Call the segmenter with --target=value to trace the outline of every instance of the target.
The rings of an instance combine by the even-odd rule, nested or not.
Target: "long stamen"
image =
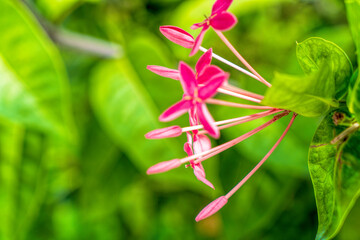
[[[235,97],[243,99],[254,102],[259,103],[261,102],[261,100],[238,93],[225,89],[222,87],[221,87],[217,89],[217,92],[229,95]]]
[[[233,63],[225,59],[214,53],[211,55],[216,59],[228,65],[241,72],[242,72],[247,75],[259,81],[261,81],[257,76],[248,71]],[[203,52],[206,52],[207,50],[207,49],[201,46],[200,47],[199,49]]]
[[[219,126],[220,125],[236,122],[242,121],[245,122],[253,120],[267,116],[284,110],[280,109],[273,109],[271,110],[270,110],[254,114],[246,116],[230,119],[215,122],[215,125]],[[193,126],[182,128],[182,132],[188,132],[190,131],[203,129],[203,125],[195,125],[197,126]]]
[[[283,139],[289,130],[293,123],[297,115],[297,114],[294,113],[287,127],[281,136],[275,144],[260,162],[243,178],[234,188],[225,195],[226,198],[229,199],[245,182],[259,169],[272,153],[280,143]]]
[[[181,159],[180,160],[181,163],[185,163],[192,160],[199,158],[201,158],[194,162],[198,163],[203,161],[209,158],[214,155],[216,155],[212,153],[216,152],[218,153],[223,151],[237,144],[253,135],[258,132],[262,130],[273,123],[277,121],[281,118],[289,114],[288,110],[283,112],[273,117],[274,118],[256,128],[251,131],[240,136],[226,143],[222,144],[207,151],[197,154]]]
[[[206,103],[219,105],[233,107],[248,109],[263,109],[261,110],[268,109],[274,109],[273,107],[265,106],[259,106],[243,104],[238,103],[230,102],[227,101],[210,98],[205,101]]]
[[[219,31],[215,31],[220,38],[228,47],[241,62],[256,76],[257,76],[259,81],[263,83],[269,87],[271,87],[271,84],[264,79],[261,75],[256,72],[256,71],[240,54],[233,46],[223,34],[223,33]]]

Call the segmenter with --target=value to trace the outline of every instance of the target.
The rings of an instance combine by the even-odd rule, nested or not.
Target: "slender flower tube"
[[[283,139],[289,130],[294,120],[297,115],[295,114],[294,114],[287,127],[281,136],[277,141],[275,144],[265,156],[246,176],[230,191],[224,196],[222,196],[218,198],[209,204],[199,213],[195,219],[197,221],[203,220],[204,219],[214,214],[220,210],[228,201],[229,198],[237,191],[238,191],[241,186],[258,170],[269,157]]]

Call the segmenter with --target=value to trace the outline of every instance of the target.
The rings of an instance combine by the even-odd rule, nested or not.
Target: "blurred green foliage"
[[[213,2],[206,0],[102,0],[97,1],[63,0],[50,1],[40,0],[0,0],[0,7],[0,135],[0,239],[10,240],[27,239],[97,239],[101,240],[128,239],[314,239],[317,228],[317,216],[313,190],[307,167],[308,148],[320,119],[298,118],[284,141],[260,171],[255,174],[219,213],[197,224],[193,219],[203,206],[235,185],[264,155],[280,135],[287,123],[283,120],[204,164],[209,179],[216,187],[215,192],[196,180],[190,169],[178,169],[157,176],[146,176],[146,168],[157,162],[184,156],[182,149],[184,138],[155,141],[146,140],[142,135],[155,128],[168,126],[157,121],[157,115],[181,97],[181,88],[178,82],[157,76],[146,70],[148,64],[176,68],[179,59],[194,65],[198,57],[188,58],[188,51],[166,40],[157,29],[161,25],[175,25],[188,30],[192,23],[201,21],[204,14],[209,14]],[[267,79],[271,80],[276,72],[302,74],[296,59],[296,41],[300,42],[310,36],[326,38],[345,50],[352,62],[356,62],[355,49],[347,23],[344,2],[339,0],[235,0],[230,9],[238,18],[239,24],[226,35],[253,66]],[[359,240],[360,204],[357,203],[336,240]],[[266,90],[261,84],[223,65],[218,65],[231,74],[230,83],[261,94]],[[221,139],[213,141],[214,145],[232,139],[259,125],[265,120],[258,120],[223,131]],[[209,31],[203,45],[232,61],[237,62],[213,32]],[[246,115],[254,111],[211,106],[210,110],[218,120]],[[186,117],[181,117],[174,124],[187,125]]]

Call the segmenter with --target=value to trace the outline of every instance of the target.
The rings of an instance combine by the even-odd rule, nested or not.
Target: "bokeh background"
[[[59,136],[38,123],[17,120],[0,111],[0,239],[74,240],[79,239],[109,240],[122,239],[265,239],[269,240],[290,239],[315,239],[317,225],[317,216],[313,190],[307,167],[308,148],[313,134],[320,119],[298,118],[286,138],[266,163],[240,190],[219,213],[197,224],[194,219],[198,212],[212,200],[230,190],[264,156],[284,130],[289,117],[282,120],[235,147],[205,162],[204,166],[209,180],[215,184],[215,191],[195,179],[191,169],[180,168],[160,175],[146,176],[146,168],[158,162],[186,156],[182,149],[185,135],[176,139],[146,140],[143,135],[150,130],[171,125],[157,122],[159,114],[183,96],[179,82],[157,76],[145,69],[147,65],[161,65],[176,69],[180,59],[194,66],[201,53],[189,59],[189,50],[176,45],[164,38],[158,30],[160,25],[176,25],[195,35],[199,32],[190,30],[191,24],[204,20],[204,14],[210,15],[212,0],[35,0],[13,1],[29,17],[28,25],[40,31],[43,38],[48,40],[41,43],[55,53],[52,57],[64,72],[62,87],[66,97],[63,101],[71,107],[66,128]],[[334,42],[344,49],[354,64],[355,60],[355,48],[348,28],[343,0],[235,0],[229,10],[238,17],[239,22],[231,31],[224,33],[245,58],[270,82],[275,72],[302,74],[295,55],[296,42],[300,42],[311,36],[321,37]],[[214,63],[231,73],[230,83],[263,95],[265,86],[213,59]],[[360,238],[360,203],[351,212],[337,239],[356,240]],[[206,36],[203,45],[231,61],[239,63],[212,30]],[[241,135],[269,119],[249,123],[223,131],[220,139],[211,141],[214,146]],[[11,52],[10,57],[27,55],[34,51],[30,42],[23,40],[0,46],[1,52]],[[247,115],[255,111],[211,106],[210,111],[217,120]],[[4,40],[9,32],[22,34],[21,22],[9,19],[13,24],[0,24]],[[49,78],[45,69],[41,68],[42,60],[36,58],[31,61],[20,63],[30,68],[37,68],[37,74]],[[172,123],[188,126],[185,115]],[[59,107],[55,102],[51,107],[55,109]],[[22,51],[11,51],[21,46]],[[235,100],[220,95],[222,99]],[[10,15],[0,15],[0,19]],[[27,103],[19,100],[19,105]]]

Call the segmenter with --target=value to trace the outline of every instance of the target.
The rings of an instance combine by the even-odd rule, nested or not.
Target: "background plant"
[[[161,78],[146,70],[146,65],[153,64],[176,67],[178,59],[187,59],[187,51],[166,41],[157,30],[159,25],[169,24],[187,28],[212,7],[207,0],[197,1],[120,0],[116,1],[20,1],[2,0],[0,4],[0,27],[2,34],[0,41],[0,163],[1,175],[0,194],[1,210],[0,239],[185,239],[280,239],[313,239],[317,230],[316,205],[306,161],[309,146],[330,140],[326,134],[320,134],[326,139],[313,138],[321,118],[298,118],[287,138],[255,177],[248,182],[229,207],[225,207],[221,213],[201,223],[195,224],[192,217],[210,200],[223,193],[222,186],[232,185],[234,176],[243,177],[272,144],[272,135],[280,135],[286,121],[220,155],[221,165],[217,159],[206,165],[208,176],[217,187],[216,191],[205,188],[193,178],[191,172],[172,172],[149,179],[145,174],[147,166],[181,155],[182,140],[147,141],[143,135],[150,130],[165,126],[157,123],[157,117],[161,111],[179,98],[180,87],[176,82]],[[295,75],[303,74],[296,58],[296,41],[301,42],[309,37],[320,37],[336,43],[346,52],[355,70],[357,65],[355,48],[359,43],[358,38],[356,1],[347,2],[351,31],[348,24],[344,2],[335,0],[325,1],[253,0],[236,2],[230,10],[239,18],[239,23],[229,36],[250,62],[254,62],[265,78],[272,80],[275,71]],[[358,231],[360,204],[356,203],[337,239],[358,239]],[[226,68],[231,74],[231,83],[263,94],[265,89],[262,85]],[[357,79],[354,75],[350,85],[351,93],[347,101],[349,110],[336,110],[351,118],[350,113],[357,117]],[[260,121],[225,131],[219,143],[229,140],[260,124]],[[322,121],[317,133],[334,128],[339,133],[348,126],[334,126],[330,115]],[[333,229],[323,238],[333,236],[344,218],[340,217],[332,227],[324,222],[325,228]],[[229,113],[227,109],[213,107],[214,118],[226,118]],[[343,147],[344,151],[357,148],[351,145],[356,134]],[[219,42],[217,51],[224,55],[228,52]],[[215,39],[209,32],[204,44]],[[178,124],[183,124],[187,119],[179,119]],[[188,59],[193,65],[197,59]],[[340,208],[340,215],[347,212]]]

